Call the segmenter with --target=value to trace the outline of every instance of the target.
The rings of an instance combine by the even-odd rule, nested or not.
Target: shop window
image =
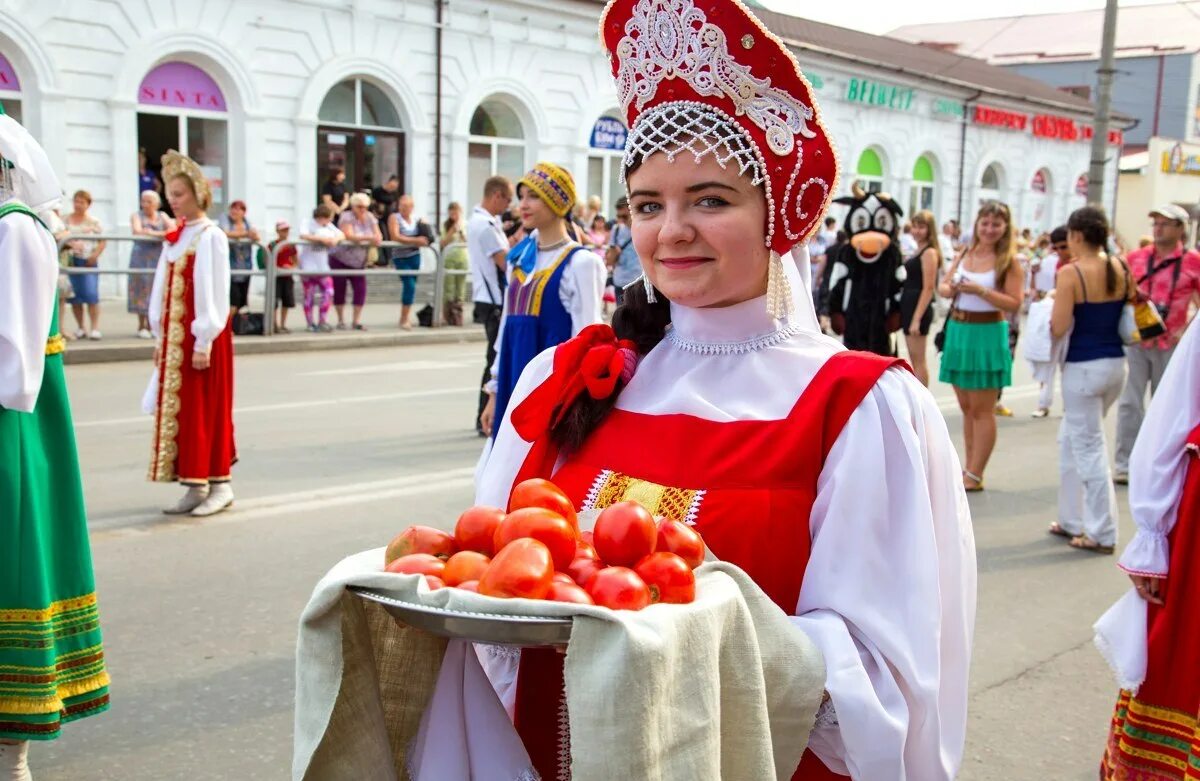
[[[477,107],[470,122],[468,145],[468,200],[477,201],[482,195],[484,182],[491,176],[502,175],[515,182],[526,172],[526,144],[524,127],[516,112],[502,100],[495,98],[487,98]]]
[[[987,201],[1002,201],[1001,192],[1003,185],[1003,172],[998,164],[992,163],[985,168],[980,178],[979,185],[978,201],[980,206]]]
[[[4,55],[0,54],[0,105],[5,113],[19,123],[23,123],[21,97],[21,87],[19,79],[9,60]]]
[[[884,168],[882,160],[879,154],[876,150],[868,148],[860,155],[856,168],[857,179],[864,190],[868,192],[879,192],[883,190]]]
[[[393,102],[379,86],[363,78],[350,78],[329,89],[317,113],[320,123],[317,133],[317,192],[314,196],[314,202],[318,201],[320,189],[335,170],[340,169],[346,172],[345,186],[348,192],[369,191],[382,185],[393,175],[399,177],[402,189],[406,181],[404,164],[405,136],[399,114]]]
[[[933,164],[927,156],[921,155],[915,162],[912,174],[913,183],[911,189],[908,215],[912,215],[921,210],[933,210],[935,182],[935,176]]]
[[[1021,227],[1028,228],[1036,234],[1050,230],[1053,226],[1051,222],[1051,200],[1048,193],[1053,192],[1053,184],[1050,172],[1045,168],[1040,168],[1032,177],[1029,187],[1030,191],[1025,200],[1025,213],[1021,222]]]

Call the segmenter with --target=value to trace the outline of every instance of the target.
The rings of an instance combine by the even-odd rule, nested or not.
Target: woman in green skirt
[[[1023,275],[1015,261],[1016,251],[1010,212],[1005,204],[989,200],[982,206],[976,218],[972,242],[956,259],[939,284],[939,294],[954,299],[947,319],[939,379],[953,385],[962,414],[965,451],[964,487],[969,493],[984,490],[983,475],[996,441],[997,432],[995,410],[1001,389],[1011,384],[1012,357],[1008,344],[1008,325],[1004,314],[1018,310],[1023,296]]]
[[[59,269],[54,239],[32,210],[15,200],[10,189],[0,205],[0,780],[30,780],[26,757],[30,741],[58,738],[62,724],[107,710],[109,681],[103,655],[80,473],[62,363],[65,342],[59,330],[55,297]],[[10,172],[19,194],[33,140],[9,118],[0,115],[0,154],[16,167]]]

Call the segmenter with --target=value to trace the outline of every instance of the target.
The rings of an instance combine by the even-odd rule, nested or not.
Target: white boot
[[[205,485],[189,485],[185,494],[177,504],[172,507],[163,509],[163,513],[170,515],[184,515],[191,512],[205,501],[209,494],[209,487]]]
[[[33,781],[27,764],[28,740],[13,744],[0,742],[0,781]]]
[[[213,483],[207,498],[189,514],[194,517],[207,517],[223,511],[232,505],[234,497],[230,482]]]

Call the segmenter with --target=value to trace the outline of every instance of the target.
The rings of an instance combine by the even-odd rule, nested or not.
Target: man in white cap
[[[1153,245],[1129,253],[1126,260],[1141,296],[1157,308],[1165,324],[1165,334],[1126,348],[1128,371],[1126,383],[1118,406],[1117,443],[1114,470],[1114,482],[1127,485],[1130,454],[1142,423],[1147,385],[1152,395],[1156,390],[1176,346],[1187,328],[1191,302],[1200,302],[1200,253],[1185,248],[1187,228],[1190,218],[1186,209],[1172,203],[1168,203],[1151,210]]]

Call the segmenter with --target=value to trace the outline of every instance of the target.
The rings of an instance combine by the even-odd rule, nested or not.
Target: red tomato
[[[441,577],[445,569],[445,561],[433,555],[424,553],[416,553],[397,558],[387,565],[386,571],[391,573],[431,575]]]
[[[500,551],[508,544],[517,539],[524,538],[532,538],[541,541],[550,549],[556,570],[564,570],[575,557],[577,541],[577,533],[568,521],[561,515],[553,511],[539,507],[527,507],[510,512],[497,529],[494,540],[495,551]]]
[[[654,551],[657,533],[653,518],[647,510],[635,501],[624,501],[612,505],[604,510],[597,518],[594,531],[594,546],[602,561],[611,565],[630,567]]]
[[[455,587],[462,590],[478,593],[478,580],[471,580],[459,584]]]
[[[388,546],[385,553],[385,566],[396,559],[406,555],[418,553],[434,555],[446,559],[455,552],[454,538],[448,533],[430,527],[417,525],[409,527],[394,538]]]
[[[475,551],[490,556],[494,555],[494,536],[497,528],[505,517],[504,511],[497,508],[477,506],[468,509],[459,518],[454,529],[454,538],[459,551]]]
[[[665,603],[686,604],[695,600],[695,576],[689,564],[681,557],[674,553],[666,552],[657,552],[648,556],[636,565],[635,571],[643,580],[650,589],[652,603]]]
[[[570,575],[564,572],[556,571],[552,577],[552,583],[574,584],[575,582]]]
[[[581,541],[594,546],[594,532],[590,530],[588,531],[582,531],[580,534],[580,539]]]
[[[658,525],[656,551],[665,551],[679,555],[693,570],[704,561],[705,550],[703,541],[699,533],[686,524],[679,521],[664,519]]]
[[[546,600],[583,604],[596,604],[585,590],[574,583],[569,583],[553,582],[546,596]]]
[[[578,557],[568,567],[566,571],[576,584],[586,588],[588,584],[594,575],[605,567],[599,560],[585,557]]]
[[[431,590],[437,590],[446,587],[445,582],[439,577],[432,575],[424,575],[427,586]]]
[[[509,512],[524,508],[540,507],[554,511],[567,520],[578,534],[578,522],[575,508],[567,496],[552,482],[539,478],[533,478],[517,484],[511,493],[508,508]]]
[[[498,552],[479,581],[478,593],[492,597],[542,599],[549,589],[554,572],[553,561],[548,548],[536,539],[522,538],[513,541]]]
[[[592,544],[580,541],[577,545],[575,554],[575,558],[585,557],[599,560],[599,556]]]
[[[476,580],[480,578],[490,562],[490,557],[474,551],[460,551],[447,560],[442,578],[448,586],[456,586],[465,581]]]
[[[641,610],[652,602],[650,590],[644,581],[631,569],[620,566],[610,566],[598,571],[585,588],[596,604],[616,610]]]

